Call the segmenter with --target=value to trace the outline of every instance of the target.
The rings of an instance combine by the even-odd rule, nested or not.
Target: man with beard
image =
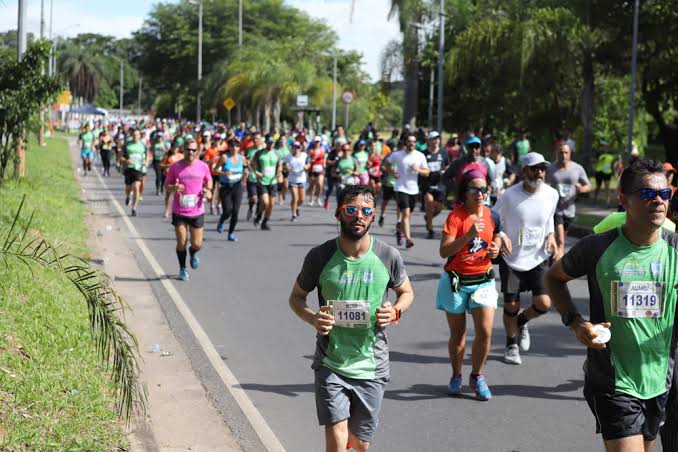
[[[367,449],[377,427],[381,403],[389,376],[388,348],[385,327],[391,323],[396,323],[413,302],[413,292],[400,255],[394,248],[370,236],[367,232],[375,219],[375,193],[369,186],[349,185],[340,192],[335,216],[340,225],[340,235],[311,250],[306,256],[289,299],[290,306],[297,316],[317,330],[316,350],[314,360],[316,405],[319,424],[325,426],[326,451],[346,451],[348,442],[355,449],[362,451]],[[318,288],[319,310],[315,311],[307,305],[308,293]],[[397,297],[393,304],[386,299],[389,287]]]
[[[548,268],[551,255],[558,259],[559,250],[554,233],[554,215],[559,197],[556,190],[543,183],[548,164],[540,153],[530,152],[523,157],[521,164],[523,181],[507,189],[499,199],[493,210],[499,215],[502,231],[513,244],[511,253],[504,252],[499,264],[504,306],[503,318],[507,339],[504,361],[509,364],[521,365],[520,350],[528,351],[530,347],[530,338],[526,323],[547,312],[550,307],[550,300],[543,282],[544,274]],[[520,292],[532,291],[532,305],[519,313],[520,305]]]

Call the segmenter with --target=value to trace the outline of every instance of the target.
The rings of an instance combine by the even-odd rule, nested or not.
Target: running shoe
[[[328,210],[329,208],[329,199],[326,199],[324,202],[324,209]]]
[[[267,223],[263,223],[261,226],[261,229],[264,230],[268,231],[271,230],[270,225],[269,227]]]
[[[179,275],[179,279],[182,281],[189,281],[189,275],[186,269],[181,267]]]
[[[462,391],[462,376],[458,375],[451,378],[447,388],[448,395],[452,396],[456,396],[461,395]]]
[[[238,241],[237,236],[233,233],[229,233],[228,236],[228,241],[234,241],[232,242]]]
[[[504,355],[504,362],[508,364],[518,365],[522,364],[522,360],[520,354],[519,348],[517,344],[514,344],[506,347]]]
[[[196,252],[192,254],[190,260],[190,264],[192,269],[198,269],[200,261],[199,257],[197,252]]]
[[[492,395],[490,390],[483,375],[479,375],[476,377],[470,377],[470,387],[474,390],[475,394],[477,400],[483,401],[487,401],[491,399]]]
[[[139,201],[140,203],[143,199],[143,197],[141,194],[139,197]]]
[[[260,219],[261,221],[260,217],[256,216],[258,217],[255,217],[254,222],[253,221],[254,226],[258,228],[260,225]]]
[[[297,215],[293,215],[291,219],[291,222],[296,222],[298,219]]]
[[[216,230],[219,234],[223,233],[225,229],[224,223],[218,223]]]
[[[132,217],[136,217],[137,215],[136,210],[134,209],[131,210],[131,215]]]
[[[130,197],[128,196],[126,196],[125,201],[125,205],[128,206],[130,202]]]
[[[253,215],[253,211],[250,209],[249,209],[247,214],[246,221],[251,221]]]
[[[381,215],[378,221],[378,223],[379,227],[383,227],[384,223],[384,217],[382,216]]]
[[[527,323],[521,327],[519,327],[518,338],[518,344],[521,351],[525,352],[529,351],[531,343],[530,338],[529,329],[528,331]]]
[[[413,247],[414,246],[414,242],[411,240],[407,240],[406,243],[406,248],[408,249]]]
[[[435,234],[434,235],[434,230],[430,229],[432,230],[428,230],[428,233],[427,238],[429,239],[433,239]]]
[[[397,245],[400,246],[402,246],[403,240],[403,238],[401,233],[399,229],[396,232]]]

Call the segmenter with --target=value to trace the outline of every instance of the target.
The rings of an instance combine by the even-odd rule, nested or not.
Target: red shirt
[[[486,226],[479,236],[474,237],[456,254],[448,258],[448,261],[445,266],[446,271],[454,271],[460,274],[469,275],[481,274],[487,272],[492,265],[491,260],[487,253],[488,248],[491,243],[495,233],[498,233],[498,225],[495,224],[491,211],[487,206],[483,206],[483,214],[482,219]],[[449,213],[443,229],[444,233],[455,239],[462,236],[468,232],[474,224],[474,219],[468,214],[464,205],[460,205]]]

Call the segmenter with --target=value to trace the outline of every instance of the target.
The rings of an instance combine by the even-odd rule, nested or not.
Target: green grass
[[[90,333],[87,306],[82,296],[67,279],[47,270],[35,268],[33,274],[19,261],[8,260],[9,269],[0,261],[0,399],[0,437],[4,429],[4,442],[0,439],[0,450],[114,450],[127,445],[123,424],[116,415],[113,394],[108,374],[96,355]],[[86,244],[88,231],[84,222],[85,208],[79,197],[79,189],[73,176],[66,140],[52,139],[44,148],[28,147],[26,178],[20,181],[8,180],[0,190],[0,237],[4,238],[25,193],[26,197],[22,219],[22,227],[34,211],[31,229],[41,234],[54,244],[61,244],[61,251],[84,257],[89,256]]]
[[[576,214],[575,224],[582,226],[587,226],[592,227],[599,223],[604,217],[596,215],[587,214],[581,213]]]

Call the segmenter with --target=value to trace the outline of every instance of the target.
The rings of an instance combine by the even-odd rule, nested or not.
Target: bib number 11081
[[[335,321],[335,325],[348,328],[365,328],[369,327],[371,319],[370,314],[370,302],[367,300],[332,300],[328,302],[332,308],[332,312]]]

